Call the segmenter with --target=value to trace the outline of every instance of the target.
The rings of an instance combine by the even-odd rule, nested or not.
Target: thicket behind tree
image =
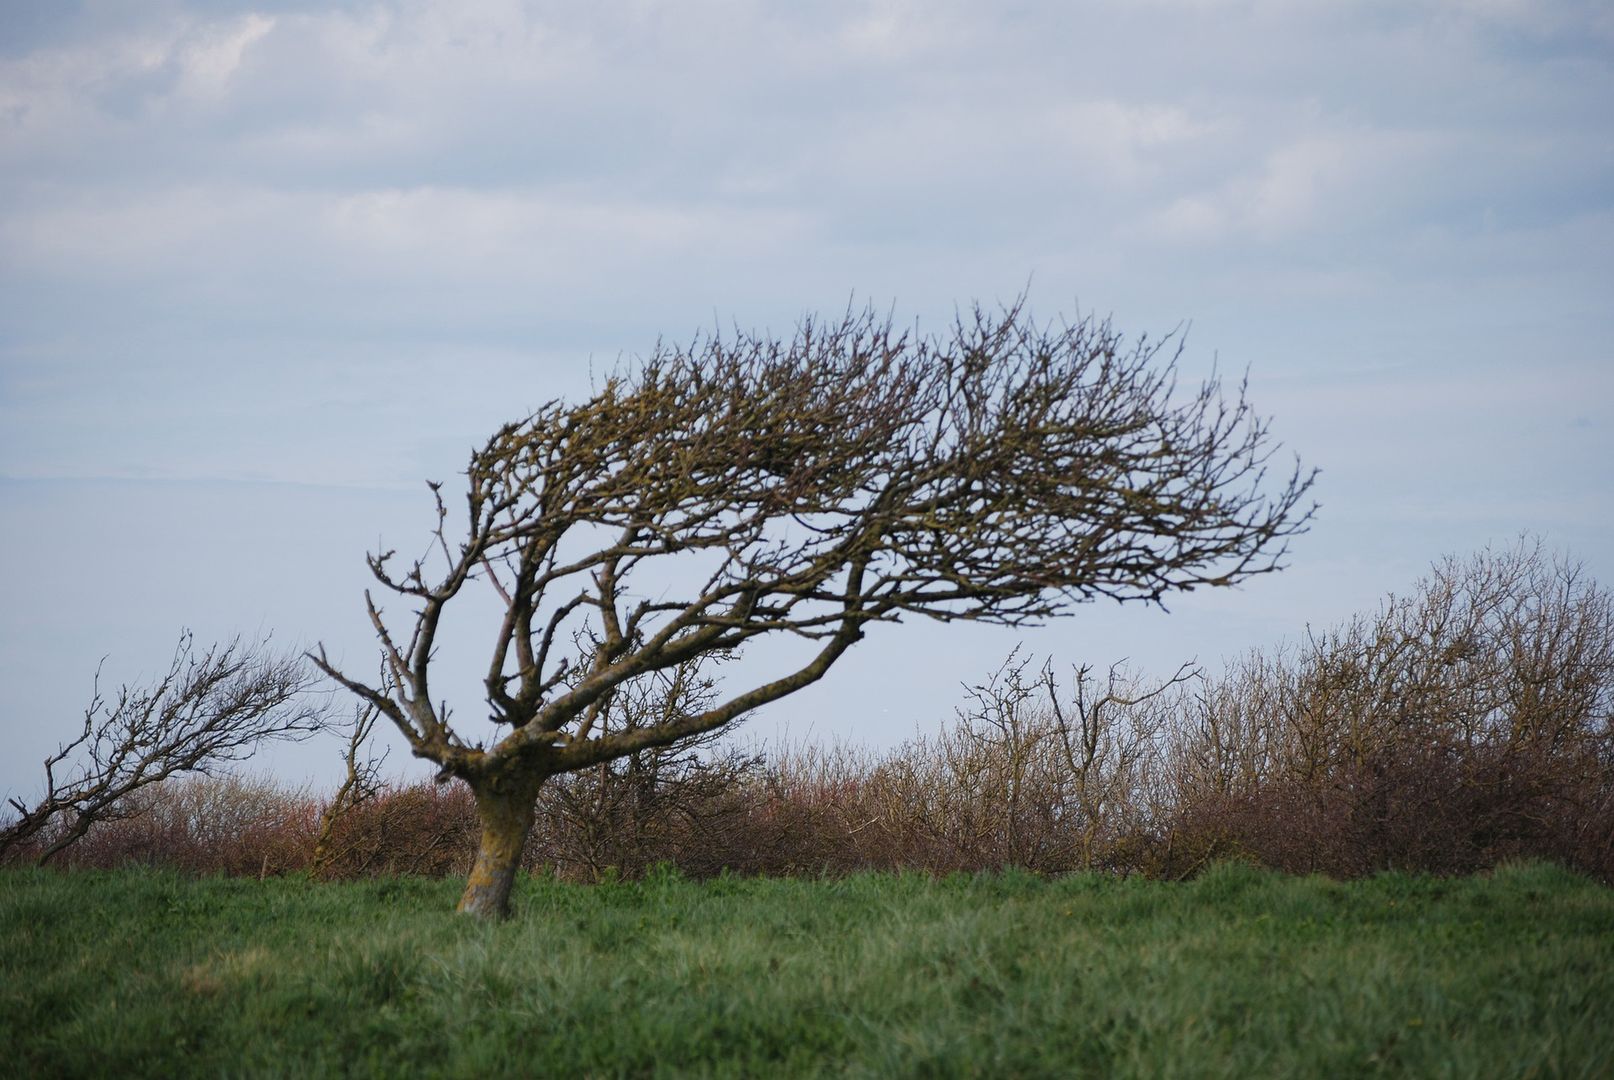
[[[405,630],[367,595],[388,676],[376,687],[343,674],[320,650],[315,662],[397,725],[414,751],[473,789],[483,832],[461,911],[502,916],[542,783],[549,777],[712,732],[818,679],[874,624],[913,615],[1014,626],[1039,621],[1096,598],[1157,603],[1176,592],[1235,583],[1279,568],[1287,539],[1306,525],[1311,477],[1297,465],[1268,480],[1273,443],[1239,387],[1229,396],[1215,380],[1181,394],[1172,357],[1148,339],[1129,344],[1102,322],[1038,324],[1017,304],[995,314],[976,308],[938,339],[901,331],[872,313],[803,322],[788,341],[743,333],[659,348],[576,406],[556,401],[501,429],[470,459],[464,533],[452,539],[438,483],[436,552],[398,568],[390,551],[369,559],[380,585],[414,605]],[[475,581],[495,590],[505,609],[484,677],[488,709],[501,734],[488,746],[463,737],[431,690],[432,663],[445,608]],[[720,692],[644,724],[611,729],[602,722],[616,696],[708,655],[739,651],[756,638],[783,634],[809,644],[801,664],[775,678]]]
[[[1535,540],[1443,560],[1405,596],[1390,596],[1380,609],[1286,650],[1252,654],[1236,663],[1192,704],[1178,746],[1180,832],[1280,867],[1350,876],[1392,867],[1463,873],[1515,856],[1554,857],[1605,876],[1614,873],[1614,596],[1571,559],[1551,555]]]

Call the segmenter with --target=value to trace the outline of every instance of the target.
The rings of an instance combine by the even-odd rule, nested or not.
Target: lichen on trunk
[[[535,802],[542,780],[523,778],[520,782],[487,783],[473,787],[481,830],[477,855],[457,910],[463,914],[492,919],[502,919],[510,915],[510,899],[525,843],[534,821]]]

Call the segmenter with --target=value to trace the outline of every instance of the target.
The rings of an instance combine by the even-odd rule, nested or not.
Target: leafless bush
[[[917,737],[884,759],[854,786],[871,815],[866,829],[883,840],[894,864],[941,870],[971,870],[1015,866],[1046,872],[1130,866],[1134,850],[1158,816],[1156,778],[1176,688],[1195,675],[1187,666],[1158,686],[1144,687],[1116,666],[1100,681],[1087,666],[1075,669],[1069,689],[1060,686],[1050,663],[1033,672],[1028,661],[1012,656],[985,682],[967,689],[968,702],[937,735]]]
[[[723,839],[728,868],[738,873],[775,875],[843,873],[859,869],[887,869],[901,864],[892,851],[869,778],[880,760],[866,749],[839,744],[827,745],[783,743],[752,754],[761,768],[747,776],[743,789],[743,810]]]
[[[383,787],[377,794],[337,817],[328,842],[328,854],[320,870],[323,876],[338,878],[370,877],[403,874],[445,876],[466,874],[474,853],[478,830],[474,801],[468,788],[457,782],[442,784],[426,781]]]
[[[110,868],[128,865],[145,865],[198,873],[248,875],[283,874],[306,866],[318,817],[318,800],[302,790],[284,790],[268,778],[231,775],[213,777],[193,775],[139,790],[127,796],[118,813],[90,827],[80,842],[63,852],[61,862],[72,867]]]
[[[1539,544],[1523,542],[1511,548],[1440,562],[1409,597],[1390,597],[1379,611],[1271,657],[1249,656],[1199,697],[1176,752],[1183,835],[1198,834],[1200,848],[1232,845],[1276,866],[1351,875],[1394,866],[1460,873],[1523,854],[1561,858],[1605,875],[1610,873],[1611,716],[1614,712],[1614,600],[1576,564],[1544,554]]]
[[[1083,868],[1129,869],[1161,813],[1157,805],[1162,736],[1177,689],[1191,675],[1187,670],[1158,686],[1141,689],[1116,668],[1101,682],[1087,669],[1078,669],[1069,688],[1059,686],[1049,666],[1036,670],[1013,656],[983,684],[966,688],[969,703],[937,734],[917,737],[882,755],[846,745],[787,745],[770,748],[760,767],[727,777],[724,807],[732,809],[714,829],[670,860],[697,874],[722,867],[741,873],[841,873],[865,869],[984,870],[1015,866],[1051,873]]]
[[[676,744],[647,747],[555,779],[539,792],[534,828],[524,859],[529,866],[542,865],[565,876],[597,881],[609,872],[633,878],[659,862],[677,863],[693,874],[716,873],[724,863],[723,849],[745,811],[745,786],[761,760],[730,745],[717,746],[722,732],[711,732]],[[594,730],[601,736],[631,733],[705,711],[718,699],[717,679],[704,673],[724,657],[705,656],[627,681],[602,700]]]

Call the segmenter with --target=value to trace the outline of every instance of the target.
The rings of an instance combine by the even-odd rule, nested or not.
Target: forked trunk
[[[510,897],[525,842],[532,826],[539,783],[491,785],[473,789],[481,828],[479,848],[466,888],[457,909],[461,913],[485,918],[502,919],[510,914]]]

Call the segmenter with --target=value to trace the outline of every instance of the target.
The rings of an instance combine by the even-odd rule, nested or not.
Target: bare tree
[[[452,541],[438,483],[435,551],[399,569],[390,550],[369,559],[378,582],[413,605],[411,630],[401,635],[373,598],[366,597],[393,689],[346,677],[320,650],[318,666],[388,716],[419,755],[472,787],[482,822],[481,847],[459,910],[485,916],[503,915],[540,786],[546,778],[712,731],[819,679],[874,624],[913,615],[1015,626],[1036,622],[1098,597],[1159,603],[1173,592],[1230,584],[1279,568],[1288,537],[1305,527],[1310,476],[1297,465],[1269,485],[1266,467],[1275,447],[1240,389],[1228,398],[1215,380],[1179,395],[1174,358],[1148,339],[1129,345],[1104,322],[1038,324],[1018,303],[995,313],[975,308],[938,339],[899,330],[871,312],[802,322],[789,340],[740,333],[658,348],[575,406],[556,401],[501,429],[469,460],[465,534]],[[707,653],[736,651],[767,635],[800,638],[809,653],[791,670],[643,726],[612,731],[600,724],[615,693]],[[432,693],[431,676],[444,609],[474,581],[485,581],[505,607],[485,678],[486,700],[499,733],[490,746],[466,741]]]
[[[957,710],[955,727],[937,740],[953,787],[969,794],[972,807],[961,814],[952,807],[940,817],[968,820],[977,838],[1000,836],[1000,864],[1042,869],[1049,838],[1056,835],[1064,778],[1051,751],[1056,734],[1035,702],[1036,686],[1023,677],[1029,660],[1020,656],[1018,647],[984,683],[965,687],[968,703]]]
[[[381,714],[372,704],[362,702],[356,706],[351,720],[341,728],[347,736],[343,759],[345,768],[343,780],[321,813],[316,838],[310,859],[310,872],[316,877],[325,876],[338,857],[332,846],[341,822],[357,809],[375,799],[382,791],[381,772],[387,753],[384,749],[378,757],[370,744],[370,737]]]
[[[1145,684],[1113,664],[1102,684],[1089,665],[1075,667],[1069,692],[1062,687],[1050,659],[1038,671],[1017,648],[986,681],[965,687],[967,699],[950,728],[908,744],[884,772],[892,799],[885,819],[919,834],[923,846],[957,852],[957,867],[990,852],[989,864],[1047,871],[1123,866],[1155,814],[1153,786],[1181,686],[1200,677],[1196,666],[1184,663],[1167,681]]]
[[[317,678],[298,656],[274,656],[265,643],[237,638],[197,654],[192,633],[182,632],[167,674],[152,687],[121,686],[110,701],[101,694],[98,669],[92,701],[85,711],[82,732],[45,760],[46,793],[31,807],[14,797],[8,801],[20,816],[0,832],[0,857],[44,835],[38,861],[43,864],[83,836],[96,822],[118,818],[138,809],[128,797],[143,788],[182,773],[213,775],[224,765],[245,758],[264,741],[302,739],[323,727],[325,703],[306,696]]]
[[[1157,810],[1149,781],[1163,750],[1162,744],[1178,702],[1173,691],[1204,676],[1194,662],[1182,663],[1170,678],[1146,687],[1127,677],[1121,664],[1110,665],[1101,689],[1090,665],[1076,667],[1068,705],[1061,705],[1059,687],[1050,660],[1040,673],[1069,779],[1072,817],[1077,823],[1078,866],[1093,869],[1101,837],[1138,836]]]

